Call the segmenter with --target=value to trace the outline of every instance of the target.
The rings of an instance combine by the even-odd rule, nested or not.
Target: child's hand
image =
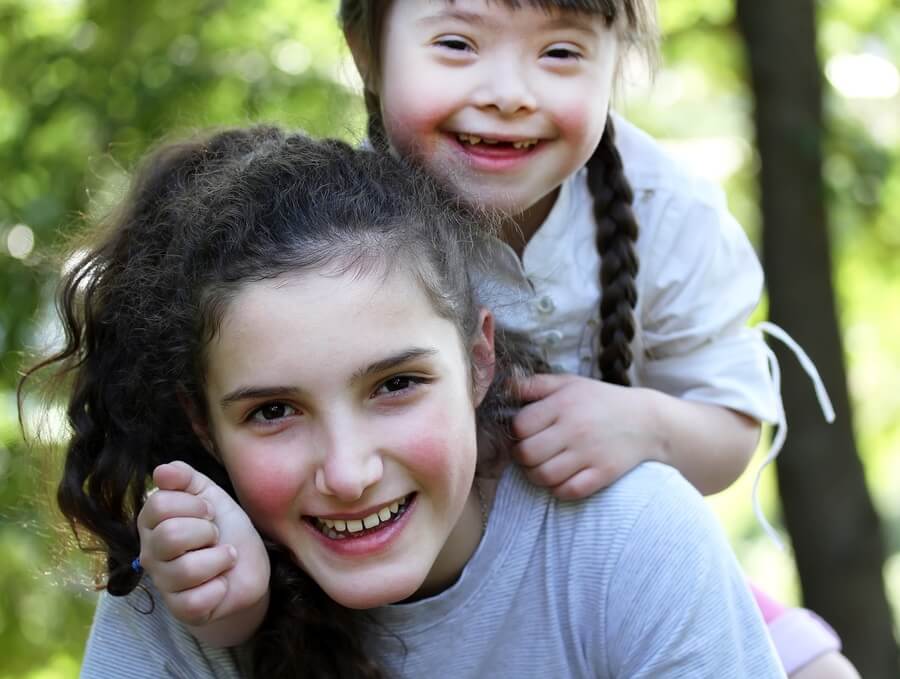
[[[593,379],[573,375],[543,374],[517,380],[517,392],[526,404],[513,420],[513,433],[519,440],[513,450],[513,457],[522,464],[531,483],[548,488],[560,499],[576,499],[586,497],[609,485],[645,459],[657,459],[657,442],[643,390],[609,384]]]
[[[156,467],[153,477],[158,489],[149,496],[138,518],[141,547],[140,563],[150,576],[172,614],[183,623],[194,626],[207,624],[257,605],[268,594],[270,563],[261,538],[245,512],[224,490],[186,463],[178,461]]]

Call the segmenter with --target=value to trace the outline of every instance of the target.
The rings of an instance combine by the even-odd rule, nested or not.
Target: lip
[[[364,558],[373,556],[388,550],[401,536],[411,517],[416,512],[418,501],[418,493],[414,493],[407,503],[405,511],[396,519],[384,527],[369,533],[356,537],[352,535],[339,540],[329,538],[308,521],[303,521],[304,528],[310,532],[321,546],[330,553],[343,558]],[[358,519],[369,514],[341,515]]]
[[[529,163],[543,150],[548,141],[538,138],[538,143],[527,149],[516,149],[511,146],[493,146],[485,144],[473,145],[462,143],[457,137],[457,133],[448,133],[444,135],[455,152],[461,155],[472,168],[489,172],[505,172],[514,171]],[[488,136],[488,138],[509,143],[526,139],[533,139],[537,137],[518,137]]]

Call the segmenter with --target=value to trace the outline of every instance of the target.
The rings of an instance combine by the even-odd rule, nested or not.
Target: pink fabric
[[[841,650],[841,642],[834,630],[824,620],[814,613],[805,609],[790,609],[769,624],[769,631],[777,652],[788,675],[804,667],[815,659],[828,652]]]
[[[768,627],[769,633],[786,673],[790,675],[827,652],[842,650],[840,639],[833,629],[821,618],[809,610],[797,608],[787,608],[748,582],[753,595]]]
[[[784,613],[788,609],[752,584],[748,582],[752,593],[767,625]]]

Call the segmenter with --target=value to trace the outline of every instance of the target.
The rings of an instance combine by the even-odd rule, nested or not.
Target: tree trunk
[[[768,282],[771,320],[789,332],[810,353],[834,401],[837,419],[831,426],[824,422],[808,380],[793,357],[780,346],[775,347],[782,368],[784,405],[790,429],[786,447],[777,462],[778,482],[785,521],[793,543],[805,605],[822,615],[841,634],[845,652],[866,679],[897,679],[898,653],[883,581],[884,549],[880,524],[867,489],[855,442],[832,284],[828,232],[821,170],[823,129],[821,73],[816,51],[815,0],[736,0],[738,23],[746,44],[755,103],[755,126],[761,163],[760,182],[763,229],[763,260]]]

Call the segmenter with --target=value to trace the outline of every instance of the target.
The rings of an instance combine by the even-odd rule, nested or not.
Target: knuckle
[[[531,477],[534,483],[541,486],[550,486],[554,484],[555,476],[545,465],[543,465],[536,468],[531,471]]]
[[[178,522],[173,520],[167,520],[158,525],[154,532],[157,544],[168,547],[173,547],[179,544],[184,536],[184,531],[178,527]]]

